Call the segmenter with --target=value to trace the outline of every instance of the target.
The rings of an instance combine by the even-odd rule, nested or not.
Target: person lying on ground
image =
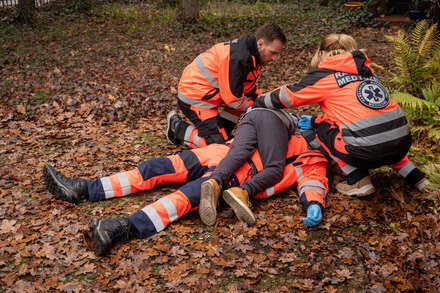
[[[286,42],[286,38],[279,25],[268,23],[259,28],[253,36],[239,38],[232,41],[219,43],[197,56],[184,70],[178,86],[178,106],[185,116],[192,122],[194,126],[183,121],[176,111],[170,112],[167,117],[168,126],[166,134],[169,142],[178,145],[183,143],[193,148],[204,146],[213,143],[224,143],[229,139],[232,131],[242,115],[253,102],[256,97],[261,93],[257,88],[256,82],[261,73],[261,66],[265,66],[278,59]]]
[[[325,114],[316,117],[304,116],[299,125],[305,129],[314,129],[317,133],[308,137],[309,142],[326,153],[347,176],[347,181],[336,185],[336,189],[342,194],[363,196],[372,194],[375,190],[370,178],[368,170],[386,165],[390,165],[403,176],[408,183],[422,190],[429,184],[424,172],[417,168],[406,156],[411,144],[411,134],[408,122],[402,109],[392,99],[371,66],[371,61],[363,51],[357,50],[357,43],[352,37],[344,34],[331,34],[323,38],[311,62],[312,70],[300,82],[290,85],[285,85],[257,98],[252,107],[257,108],[283,109],[318,103]]]
[[[187,213],[195,210],[199,207],[201,186],[209,177],[218,164],[226,155],[229,149],[229,145],[212,144],[203,148],[184,151],[179,153],[159,158],[154,158],[142,163],[130,171],[115,174],[94,180],[78,179],[72,179],[63,175],[47,163],[44,167],[44,177],[46,188],[60,200],[76,204],[83,200],[96,202],[125,196],[146,190],[150,190],[156,186],[171,183],[184,183],[179,189],[127,217],[92,220],[92,235],[96,253],[100,255],[107,253],[117,242],[127,242],[133,238],[146,238],[163,230],[172,222],[177,220]],[[300,197],[300,201],[308,216],[302,220],[309,227],[313,227],[321,221],[325,206],[325,197],[330,187],[332,174],[329,168],[326,158],[318,151],[309,149],[303,136],[293,135],[289,142],[282,181],[258,194],[253,198],[258,199],[268,198],[288,188],[296,186]],[[241,185],[248,180],[263,170],[263,163],[257,150],[234,174],[230,180],[225,183],[225,189]]]
[[[263,165],[263,170],[245,182],[243,185],[226,190],[222,194],[223,199],[232,207],[240,220],[245,222],[249,225],[255,224],[255,217],[246,203],[249,197],[251,198],[278,182],[282,178],[290,136],[297,130],[298,117],[294,114],[291,114],[281,110],[261,109],[255,109],[247,112],[242,118],[236,130],[235,135],[231,148],[226,156],[212,173],[207,181],[202,184],[200,208],[199,211],[201,219],[206,225],[214,225],[216,217],[216,207],[215,203],[220,195],[220,187],[229,181],[234,172],[244,164],[257,149],[260,155]]]

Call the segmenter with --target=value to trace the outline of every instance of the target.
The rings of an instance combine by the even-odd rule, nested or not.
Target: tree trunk
[[[179,2],[180,18],[181,18],[188,21],[197,21],[198,17],[199,17],[198,0],[180,0]]]
[[[35,7],[35,0],[18,0],[19,13],[18,18],[19,21],[25,23],[29,23],[33,22],[33,14]]]
[[[437,34],[440,35],[440,0],[436,0],[434,4],[435,6],[434,5],[433,22],[436,23],[437,23]]]
[[[386,11],[387,7],[387,1],[385,0],[379,0],[378,7],[380,9],[379,14],[384,15]]]

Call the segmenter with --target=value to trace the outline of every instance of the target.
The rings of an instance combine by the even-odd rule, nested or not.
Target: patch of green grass
[[[162,266],[158,265],[152,265],[152,271],[156,273],[160,271],[162,268]]]
[[[91,273],[76,275],[77,276],[71,279],[75,281],[77,281],[75,282],[90,284],[94,283],[98,277],[99,276],[98,273],[94,272],[96,273]],[[77,269],[76,274],[78,271]]]
[[[21,31],[20,30],[17,26],[13,24],[10,24],[4,27],[0,27],[0,29],[2,32],[0,35],[0,39],[4,41],[5,42],[15,42],[19,40],[21,35]]]
[[[49,99],[48,94],[45,90],[41,89],[38,92],[34,93],[33,97],[33,101],[37,104],[41,104],[40,105],[44,103]]]
[[[103,48],[102,51],[105,54],[112,57],[117,57],[119,54],[118,48],[115,46],[111,46],[107,48]]]
[[[28,202],[32,202],[38,200],[34,198],[32,196],[32,193],[33,195],[35,190],[33,189],[28,188],[24,188],[21,190],[21,194]]]
[[[271,289],[272,289],[279,286],[284,283],[285,283],[286,280],[283,278],[279,276],[268,274],[264,274],[256,285],[257,288],[266,289],[264,290]]]
[[[368,227],[366,226],[353,226],[349,228],[349,230],[355,233],[363,233],[368,230]]]
[[[134,141],[139,142],[147,140],[151,146],[155,146],[160,144],[164,142],[165,140],[165,138],[156,136],[148,132],[143,132],[138,134],[139,138],[138,138]],[[149,157],[149,155],[141,155],[142,158],[144,156]]]
[[[148,28],[152,26],[164,26],[172,24],[176,21],[177,9],[172,7],[164,7],[160,9],[155,8],[154,5],[144,3],[135,6],[133,5],[117,3],[111,3],[94,7],[91,12],[92,16],[92,21],[96,23],[103,23],[108,21],[113,22],[118,22],[122,21],[128,23],[127,27],[129,28],[128,33],[133,33],[137,30],[142,30],[142,27]]]
[[[238,1],[230,1],[226,7],[222,1],[210,1],[201,8],[201,19],[198,24],[198,28],[210,31],[215,35],[220,36],[227,36],[248,34],[254,31],[260,26],[266,22],[274,22],[281,26],[286,35],[290,41],[312,44],[318,43],[324,34],[340,32],[352,25],[349,20],[342,20],[340,16],[341,11],[333,7],[321,7],[317,2],[305,1],[296,1],[293,3],[269,3],[258,1],[254,4],[248,4]],[[194,31],[197,27],[189,27]],[[292,15],[292,11],[297,12]]]
[[[24,56],[26,52],[25,48],[20,46],[21,47],[17,47],[15,51],[15,55],[20,58]]]
[[[5,80],[3,83],[3,88],[4,86],[5,90],[9,90],[12,86],[12,84],[13,84],[11,80]]]
[[[144,161],[148,160],[154,157],[148,154],[143,154],[141,155],[140,156],[143,161]]]
[[[118,19],[128,21],[133,21],[141,19],[145,17],[145,16],[141,10],[134,6],[129,5],[131,6],[122,5],[119,3],[115,3],[109,6],[109,11],[111,18],[116,19]]]
[[[393,229],[401,232],[402,230],[398,227],[397,226],[395,223],[390,223],[389,227]]]
[[[45,40],[52,42],[67,41],[69,38],[68,30],[70,30],[65,26],[68,24],[64,23],[58,23],[57,25],[53,25],[55,26],[51,28],[53,29],[47,31],[47,35],[45,36]]]

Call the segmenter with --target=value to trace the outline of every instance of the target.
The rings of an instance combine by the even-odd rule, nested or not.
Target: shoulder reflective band
[[[218,82],[214,77],[209,70],[205,65],[200,55],[198,55],[195,60],[196,64],[198,68],[202,74],[212,87],[217,88],[219,88],[219,86]]]

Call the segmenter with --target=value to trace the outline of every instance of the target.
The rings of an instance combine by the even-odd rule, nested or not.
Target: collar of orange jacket
[[[348,52],[343,54],[339,54],[325,59],[318,65],[318,68],[334,70],[334,71],[345,72],[351,74],[362,75],[360,76],[369,77],[374,74],[374,70],[371,66],[371,61],[365,53],[361,51],[357,50],[358,51]]]
[[[261,65],[260,62],[260,56],[258,50],[257,41],[255,35],[251,36],[246,39],[246,45],[249,51],[255,58],[255,59],[257,65]]]

